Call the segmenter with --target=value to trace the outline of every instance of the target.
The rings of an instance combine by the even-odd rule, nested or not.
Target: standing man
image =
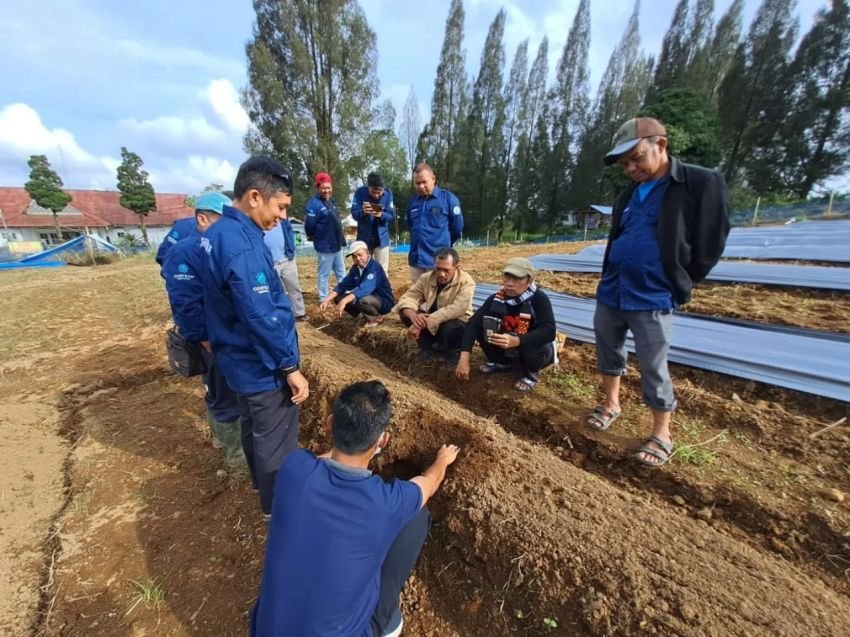
[[[172,225],[164,240],[160,244],[155,257],[156,263],[162,266],[164,263],[169,251],[180,241],[198,234],[197,227],[196,217],[186,217],[175,221]]]
[[[361,381],[344,388],[334,402],[329,420],[333,449],[319,458],[302,448],[287,457],[278,475],[278,491],[269,528],[260,595],[251,615],[250,637],[290,636],[399,637],[404,622],[398,606],[399,596],[428,536],[430,517],[426,504],[444,480],[447,468],[457,459],[459,447],[445,444],[437,450],[435,462],[411,481],[396,479],[386,482],[368,469],[372,458],[389,444],[388,428],[392,414],[389,393],[380,381]]]
[[[300,357],[293,312],[264,241],[263,231],[271,230],[288,215],[293,185],[290,173],[275,160],[265,157],[253,157],[241,165],[234,184],[234,207],[224,206],[222,219],[207,231],[202,241],[206,251],[206,268],[203,279],[207,326],[212,350],[229,386],[238,394],[241,416],[243,447],[254,486],[258,489],[262,512],[270,515],[276,474],[284,457],[297,447],[299,406],[309,395],[308,382],[299,370]]]
[[[321,171],[315,178],[316,193],[306,204],[305,232],[313,244],[318,256],[318,299],[324,299],[328,294],[328,285],[332,269],[338,283],[345,277],[345,268],[342,250],[346,244],[340,217],[332,196],[333,190],[330,174]]]
[[[355,192],[351,210],[352,218],[358,222],[356,239],[366,243],[374,259],[384,268],[385,272],[389,275],[389,257],[390,249],[389,230],[390,224],[395,216],[392,191],[384,187],[384,183],[381,175],[372,171],[367,177],[367,185],[359,188]]]
[[[613,147],[603,160],[606,165],[618,163],[633,183],[616,201],[598,289],[594,323],[598,368],[602,375],[605,399],[587,418],[591,428],[604,432],[621,414],[619,398],[620,378],[626,371],[625,333],[630,330],[634,337],[636,355],[640,366],[643,397],[653,416],[653,432],[636,455],[638,462],[651,467],[663,466],[672,454],[671,415],[676,406],[667,358],[670,343],[673,309],[689,301],[694,284],[703,280],[721,257],[729,230],[729,201],[726,183],[719,172],[683,163],[667,154],[667,129],[654,118],[636,118],[625,122],[616,133]]]
[[[207,372],[201,376],[206,391],[204,398],[207,411],[207,419],[214,444],[223,448],[227,466],[233,469],[245,466],[245,457],[241,446],[240,411],[236,393],[228,386],[211,350],[207,331],[201,274],[204,267],[204,250],[200,243],[201,238],[207,229],[220,220],[224,206],[232,204],[230,199],[218,192],[205,192],[196,199],[195,206],[196,229],[170,249],[162,266],[161,274],[164,279],[174,322],[181,336],[186,340],[200,345]]]
[[[434,267],[434,255],[440,248],[452,246],[461,237],[464,223],[459,200],[454,194],[437,186],[435,176],[430,166],[425,163],[419,163],[414,170],[414,184],[417,194],[410,199],[407,212],[407,220],[410,233],[410,244],[409,261],[411,281],[415,283],[421,275]]]
[[[394,309],[399,311],[401,321],[408,329],[407,334],[409,339],[417,341],[420,349],[419,360],[430,360],[434,355],[435,344],[440,347],[446,366],[457,367],[462,338],[466,324],[473,313],[472,303],[475,290],[475,282],[469,274],[460,268],[458,253],[452,248],[441,248],[435,255],[434,269],[420,276],[416,283],[405,292]]]
[[[337,305],[337,314],[340,318],[344,311],[355,317],[362,313],[366,319],[365,327],[375,327],[381,323],[384,316],[390,312],[394,304],[393,292],[385,271],[370,254],[366,244],[360,241],[353,241],[346,255],[352,257],[353,264],[348,274],[320,304],[320,310],[324,312],[332,303]]]
[[[294,233],[288,217],[279,223],[277,227],[264,233],[264,242],[271,254],[275,269],[285,289],[297,321],[306,320],[306,310],[298,276],[298,270],[295,255],[295,242]]]

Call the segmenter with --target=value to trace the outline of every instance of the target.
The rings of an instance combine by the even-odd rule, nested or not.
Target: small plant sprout
[[[557,620],[554,618],[546,617],[542,619],[544,624],[548,630],[555,630],[558,626]]]
[[[163,586],[164,578],[154,578],[141,581],[129,580],[130,583],[134,585],[135,589],[130,599],[130,605],[125,616],[130,614],[140,603],[144,604],[146,608],[158,611],[164,603],[165,597],[165,592]]]

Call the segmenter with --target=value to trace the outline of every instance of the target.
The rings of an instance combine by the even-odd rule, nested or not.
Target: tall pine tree
[[[521,42],[517,49],[508,79],[504,87],[505,120],[504,139],[504,156],[502,162],[505,168],[504,192],[502,197],[505,207],[505,215],[513,219],[516,214],[516,166],[517,148],[521,134],[525,127],[524,119],[528,116],[524,111],[528,102],[527,96],[528,88],[528,39]]]
[[[785,192],[801,199],[806,198],[815,186],[850,167],[850,8],[848,0],[833,0],[830,8],[819,11],[810,30],[802,39],[789,72],[787,82],[792,88],[788,113],[780,132],[783,155],[778,161],[777,172],[781,178],[781,186]]]
[[[505,104],[502,89],[502,70],[505,64],[505,54],[503,41],[506,13],[501,9],[490,26],[482,53],[480,70],[474,83],[469,110],[452,156],[458,166],[456,174],[462,177],[455,187],[463,205],[465,216],[471,231],[481,231],[496,220],[499,228],[503,227],[505,209],[504,192],[505,167],[503,163],[505,154],[504,145]]]
[[[152,211],[156,210],[156,200],[153,187],[148,181],[149,173],[142,168],[143,162],[139,155],[130,151],[125,147],[121,147],[122,162],[117,169],[117,188],[121,192],[120,203],[122,207],[129,209],[139,216],[142,236],[145,245],[149,245],[146,224],[146,216]]]
[[[399,130],[399,137],[406,154],[409,167],[411,172],[416,160],[416,148],[418,139],[421,132],[421,121],[418,102],[412,84],[403,108],[402,119]]]
[[[639,21],[640,1],[636,0],[633,11],[620,42],[612,53],[598,89],[590,125],[582,140],[581,147],[571,185],[570,199],[578,206],[584,206],[610,199],[620,184],[616,179],[616,169],[603,170],[603,157],[609,148],[616,129],[627,119],[634,117],[643,102],[652,70],[652,58],[642,56],[640,50]]]
[[[522,109],[521,127],[518,139],[514,175],[516,208],[515,209],[515,225],[518,231],[535,230],[540,222],[532,201],[540,185],[537,172],[543,162],[548,169],[550,154],[548,135],[548,114],[545,109],[547,103],[546,84],[548,69],[548,39],[544,35],[528,76],[527,88]],[[543,138],[536,138],[536,133],[540,134]]]
[[[777,123],[784,118],[786,89],[781,79],[786,76],[789,51],[797,34],[797,20],[793,13],[795,0],[763,0],[746,38],[738,47],[731,66],[721,83],[718,103],[721,128],[725,138],[728,151],[725,163],[726,180],[731,183],[741,172],[746,173],[748,167],[758,169],[757,163],[763,161],[759,151],[772,145]],[[767,184],[751,182],[754,175],[750,173],[748,185],[764,193]]]
[[[734,0],[718,22],[709,43],[705,46],[698,58],[698,65],[691,76],[693,80],[688,85],[713,102],[717,101],[718,89],[732,62],[739,44],[742,26],[742,16],[744,0]]]
[[[452,183],[455,177],[452,151],[457,142],[459,126],[465,113],[467,82],[465,67],[465,52],[463,48],[464,26],[465,15],[462,0],[452,0],[446,23],[445,33],[435,80],[432,98],[430,119],[419,139],[417,159],[429,162],[442,183]]]
[[[682,87],[686,74],[692,49],[697,44],[691,41],[691,23],[689,19],[689,0],[679,0],[674,12],[672,21],[663,39],[661,53],[655,71],[654,81],[650,91],[650,99],[665,89]]]
[[[248,152],[269,152],[279,157],[293,168],[302,185],[309,186],[313,173],[326,169],[334,176],[337,193],[347,192],[349,179],[356,174],[356,159],[371,128],[373,102],[378,92],[376,39],[357,0],[324,0],[320,3],[303,0],[253,0],[256,19],[252,38],[246,45],[249,83],[243,94],[243,102],[254,126],[244,141]]]
[[[551,168],[555,177],[553,184],[554,190],[548,198],[553,209],[545,216],[554,220],[566,209],[570,202],[568,198],[576,158],[589,111],[589,68],[588,59],[590,43],[590,0],[581,0],[578,7],[557,68],[555,83],[551,92],[550,102],[552,109],[552,151]]]

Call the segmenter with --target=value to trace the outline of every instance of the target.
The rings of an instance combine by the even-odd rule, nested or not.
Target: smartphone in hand
[[[483,325],[486,338],[489,339],[492,335],[501,333],[502,327],[502,323],[501,318],[489,316],[483,316]]]

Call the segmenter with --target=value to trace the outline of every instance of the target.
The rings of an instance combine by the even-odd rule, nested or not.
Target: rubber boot
[[[241,425],[239,420],[228,422],[214,421],[217,437],[221,444],[225,457],[225,463],[229,468],[234,469],[246,467],[247,465],[242,446],[241,435]]]
[[[211,412],[207,409],[207,420],[210,432],[210,439],[211,439],[213,448],[217,449],[221,449],[222,445],[218,437],[214,417]]]

